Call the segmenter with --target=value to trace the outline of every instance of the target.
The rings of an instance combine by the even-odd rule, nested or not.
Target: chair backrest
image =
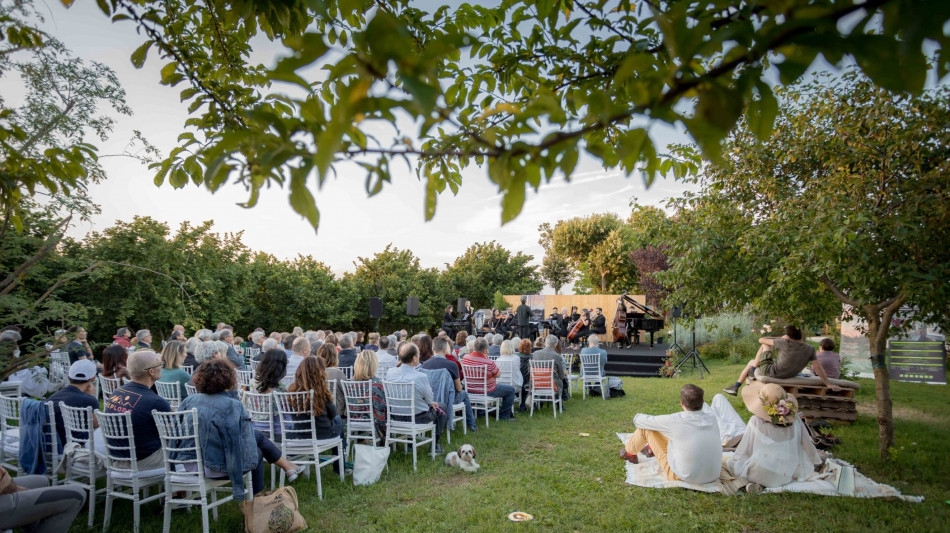
[[[500,374],[497,380],[497,382],[515,387],[514,371],[520,372],[520,365],[514,361],[506,360],[495,363],[499,366]]]
[[[252,359],[247,363],[247,365],[254,374],[256,376],[257,372],[257,368],[258,368],[260,364],[260,360],[256,360]]]
[[[103,397],[110,395],[117,389],[122,385],[120,378],[108,378],[104,376],[98,376],[101,390],[102,390]]]
[[[580,369],[582,377],[593,377],[600,376],[600,354],[580,354],[581,365]]]
[[[155,383],[157,393],[169,403],[172,410],[176,410],[181,401],[181,388],[179,382],[162,382],[160,381]]]
[[[21,382],[4,382],[0,384],[0,396],[4,396],[14,398],[22,398]]]
[[[185,386],[186,391],[189,396],[196,394],[197,394],[197,390],[195,386],[194,385],[190,383],[186,383]]]
[[[245,348],[244,353],[245,361],[246,365],[251,366],[251,362],[253,362],[257,360],[260,353],[260,348]]]
[[[275,409],[273,397],[271,393],[259,393],[251,390],[241,391],[241,400],[251,419],[255,425],[266,427],[266,434],[273,437],[275,433],[274,416]]]
[[[138,471],[135,449],[133,426],[131,420],[131,411],[120,413],[106,413],[96,410],[95,415],[99,423],[105,445],[101,453],[106,457],[107,466],[110,470],[133,474]]]
[[[193,375],[194,370],[194,366],[192,365],[184,365],[181,367],[188,375]]]
[[[376,371],[376,377],[382,380],[385,379],[388,370],[394,366],[392,362],[388,361],[379,361]]]
[[[347,367],[340,367],[340,368],[344,375],[346,380],[352,380],[353,373],[353,369],[352,365]]]
[[[462,368],[465,381],[466,390],[468,390],[469,396],[483,396],[487,387],[487,365],[475,365],[463,363]]]
[[[56,360],[64,362],[69,366],[69,359],[67,351],[59,350],[55,350],[50,353],[50,360]]]
[[[194,478],[194,484],[200,484],[204,477],[204,468],[201,450],[198,426],[198,415],[197,408],[185,411],[171,412],[159,412],[153,409],[152,413],[160,438],[167,472],[175,472],[176,476],[187,478]]]
[[[387,416],[387,424],[392,425],[394,416],[408,417],[410,421],[414,420],[416,410],[415,405],[414,383],[407,383],[384,381],[383,383],[386,400]],[[395,423],[399,424],[399,420]]]
[[[532,388],[536,390],[548,390],[555,391],[554,376],[554,360],[530,360],[530,367]]]
[[[572,372],[575,359],[575,353],[569,352],[565,354],[561,354],[564,364],[564,371],[565,375],[569,376]]]
[[[19,415],[22,405],[22,398],[16,397],[0,396],[0,460],[1,468],[5,467],[11,470],[16,470],[16,466],[11,462],[7,462],[6,459],[16,459],[16,453],[14,450],[8,451],[6,449],[8,438],[8,431],[19,424]],[[11,442],[17,442],[15,438]],[[16,450],[19,449],[17,443]]]
[[[238,370],[237,372],[239,381],[238,386],[245,390],[251,390],[255,372],[248,370]]]
[[[279,421],[284,439],[299,440],[317,440],[316,429],[312,412],[312,406],[314,390],[295,392],[273,392],[272,395],[277,408]]]
[[[281,378],[279,382],[286,388],[290,386],[294,381],[294,376],[292,375],[290,376],[286,376],[283,378]]]
[[[84,448],[88,448],[91,452],[95,453],[95,445],[93,436],[94,424],[94,410],[91,406],[81,407],[71,407],[65,404],[65,402],[60,402],[60,412],[62,416],[64,425],[66,440],[66,444],[75,443]]]
[[[346,400],[346,409],[348,422],[373,422],[372,395],[372,381],[355,381],[345,380],[341,382]]]
[[[69,364],[67,361],[63,361],[59,359],[51,359],[49,368],[50,374],[50,381],[54,383],[59,382],[64,384],[68,382],[68,376]]]

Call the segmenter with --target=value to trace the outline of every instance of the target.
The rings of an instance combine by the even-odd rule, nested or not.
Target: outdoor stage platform
[[[668,344],[655,343],[652,350],[648,342],[628,349],[623,349],[615,347],[605,347],[608,354],[608,361],[606,365],[606,372],[608,376],[655,377],[660,377],[658,371],[664,363],[663,359],[668,348]]]

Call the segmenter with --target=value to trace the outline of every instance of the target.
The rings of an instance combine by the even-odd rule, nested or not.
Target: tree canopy
[[[475,308],[494,307],[496,291],[502,294],[532,294],[539,293],[543,286],[537,267],[529,264],[535,257],[519,252],[513,254],[494,240],[487,243],[477,243],[471,246],[442,272],[443,277],[449,290],[458,297],[464,297],[470,300]]]
[[[918,321],[950,324],[950,249],[946,242],[950,200],[950,87],[939,87],[914,97],[877,88],[867,77],[853,70],[838,79],[822,76],[815,81],[780,91],[782,107],[775,129],[764,142],[757,142],[752,126],[744,120],[725,146],[723,161],[705,170],[700,193],[688,196],[676,204],[680,209],[674,231],[670,231],[671,269],[662,279],[675,289],[676,301],[689,302],[695,312],[749,304],[760,311],[789,320],[823,323],[841,315],[842,302],[866,320],[878,395],[882,456],[894,442],[888,378],[883,359],[894,313],[903,305],[909,306]]]
[[[177,147],[156,168],[155,182],[181,187],[190,182],[215,190],[231,182],[249,190],[247,205],[254,205],[263,186],[287,187],[291,206],[316,227],[320,219],[314,195],[330,175],[347,165],[364,171],[367,194],[376,194],[392,179],[393,165],[404,163],[426,182],[425,217],[432,218],[439,193],[459,190],[464,169],[480,165],[502,194],[502,223],[521,211],[526,191],[562,175],[569,180],[583,151],[608,167],[645,175],[648,183],[660,173],[683,176],[697,171],[698,160],[654,143],[651,126],[661,123],[683,126],[708,159],[719,160],[720,142],[742,116],[756,136],[767,139],[778,107],[769,76],[776,75],[784,85],[798,80],[819,56],[837,65],[853,61],[880,87],[918,92],[924,88],[927,66],[924,49],[936,50],[936,75],[942,79],[950,69],[944,25],[950,17],[950,4],[942,0],[791,0],[783,2],[716,0],[701,2],[606,0],[503,0],[491,6],[464,4],[427,10],[420,1],[326,0],[308,2],[103,0],[98,4],[115,23],[133,24],[145,40],[130,59],[138,67],[151,55],[162,63],[162,84],[179,87],[191,113]],[[284,52],[274,65],[254,62],[251,43],[262,37],[280,43]]]

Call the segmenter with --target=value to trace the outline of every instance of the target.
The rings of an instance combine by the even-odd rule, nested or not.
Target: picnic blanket
[[[627,484],[648,488],[682,488],[709,493],[735,494],[737,489],[744,485],[743,480],[736,480],[724,467],[719,480],[710,483],[699,484],[682,481],[669,481],[660,469],[655,457],[648,458],[640,453],[638,465],[624,461]],[[832,481],[833,474],[827,471],[823,471],[806,480],[792,482],[782,486],[763,489],[763,493],[800,492],[831,496],[844,496],[837,489],[837,485]],[[903,495],[896,488],[875,482],[854,469],[854,497],[865,498],[882,498],[891,497],[915,503],[923,501],[924,497]],[[853,468],[849,463],[828,455],[828,460],[840,465]],[[631,433],[616,433],[617,437],[625,444]],[[724,460],[732,456],[732,452],[725,452],[723,456]]]

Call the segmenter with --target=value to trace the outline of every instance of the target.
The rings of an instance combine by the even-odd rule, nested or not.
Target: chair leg
[[[107,478],[107,488],[106,501],[104,513],[103,531],[105,532],[108,528],[112,512],[113,501],[112,488],[111,478]]]
[[[203,533],[209,533],[209,524],[208,507],[204,503],[201,507],[202,515],[202,529]],[[216,491],[212,489],[212,502],[217,498],[213,495],[217,492]],[[214,510],[215,520],[217,520],[217,509],[215,506]]]
[[[138,491],[134,488],[132,489],[136,491],[136,498],[133,502],[133,529],[134,533],[139,533],[140,527],[140,504],[138,500]]]
[[[217,502],[217,490],[215,489],[210,490],[211,502],[213,504]],[[218,509],[216,505],[212,510],[212,515],[214,520],[217,521],[218,519]],[[207,510],[207,505],[206,496],[202,495],[202,504],[203,510]],[[207,514],[205,511],[203,518],[206,524],[207,522]],[[205,533],[207,533],[207,524],[205,526]]]
[[[87,527],[90,528],[93,526],[95,510],[96,489],[95,478],[91,476],[90,481],[91,488],[89,490],[89,513]]]
[[[168,490],[168,486],[166,484],[166,495],[164,508],[163,525],[162,529],[163,533],[170,533],[170,527],[172,508],[172,502],[170,501],[172,498],[171,494]]]
[[[343,443],[341,442],[338,446],[338,452],[337,454],[339,458],[338,461],[339,472],[339,476],[342,483],[344,481],[345,471],[344,458]],[[349,447],[352,449],[352,446]]]
[[[417,447],[415,443],[416,442],[413,442],[412,449],[413,459],[413,463],[414,471],[417,471]]]

